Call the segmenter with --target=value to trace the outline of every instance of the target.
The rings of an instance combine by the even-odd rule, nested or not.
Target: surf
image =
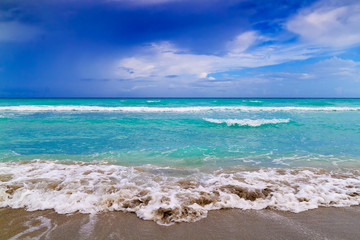
[[[125,166],[100,163],[67,162],[35,160],[33,161],[16,163],[14,162],[0,163],[0,207],[24,208],[30,211],[52,209],[61,215],[75,212],[95,214],[100,212],[115,211],[133,212],[140,218],[146,220],[152,220],[161,225],[170,225],[176,222],[193,222],[206,217],[208,211],[228,208],[249,209],[275,209],[284,211],[299,212],[320,207],[340,207],[356,205],[360,205],[360,171],[328,171],[323,169],[301,168],[297,169],[275,168],[262,168],[252,171],[239,169],[235,167],[226,170],[202,171],[195,169],[160,167],[155,165],[133,166]]]

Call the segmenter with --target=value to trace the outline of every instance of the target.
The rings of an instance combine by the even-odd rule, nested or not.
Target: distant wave
[[[209,122],[223,124],[221,123],[225,123],[229,126],[237,126],[235,125],[242,126],[246,126],[257,127],[263,125],[271,124],[286,123],[290,122],[290,119],[257,119],[253,120],[249,119],[220,119],[204,118],[204,120]]]
[[[131,167],[103,164],[69,163],[63,164],[58,161],[36,161],[16,163],[14,162],[0,163],[0,207],[23,208],[30,211],[52,209],[61,214],[78,212],[83,213],[95,213],[107,211],[117,211],[134,212],[139,217],[146,220],[153,220],[159,224],[168,225],[178,222],[191,222],[196,221],[207,216],[208,211],[227,208],[250,209],[276,209],[286,211],[299,212],[320,207],[336,207],[356,205],[360,205],[360,177],[358,171],[346,172],[330,172],[323,169],[262,169],[255,171],[248,171],[233,169],[214,171],[210,173],[174,168],[161,168],[149,165],[141,167]],[[184,174],[175,174],[180,172]]]
[[[178,107],[159,107],[137,106],[122,106],[116,107],[96,106],[73,105],[20,105],[16,106],[0,106],[0,111],[34,112],[39,112],[58,111],[65,112],[74,111],[93,112],[97,111],[104,112],[117,112],[115,111],[124,112],[195,112],[218,111],[242,111],[246,112],[257,111],[265,111],[269,112],[278,111],[359,111],[360,107],[309,107],[289,106],[279,107],[249,106],[200,106]]]

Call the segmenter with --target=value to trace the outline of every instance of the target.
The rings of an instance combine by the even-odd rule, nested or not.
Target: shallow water
[[[33,210],[54,209],[57,213],[119,211],[135,212],[142,219],[153,220],[160,224],[170,224],[183,221],[195,221],[205,217],[208,211],[223,208],[262,209],[267,208],[298,212],[324,206],[341,206],[360,205],[360,99],[0,99],[0,206]]]

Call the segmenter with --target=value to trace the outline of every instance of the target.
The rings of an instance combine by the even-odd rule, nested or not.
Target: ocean
[[[134,213],[141,219],[152,220],[161,225],[169,225],[179,222],[193,222],[206,217],[209,211],[230,208],[245,209],[273,209],[298,213],[320,207],[346,207],[360,204],[360,99],[160,99],[0,99],[0,208],[21,208],[31,211],[50,209],[60,214],[77,213],[91,214],[120,211]]]

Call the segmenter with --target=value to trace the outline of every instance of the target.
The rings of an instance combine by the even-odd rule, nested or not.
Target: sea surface
[[[110,211],[134,212],[140,218],[167,225],[177,222],[192,222],[207,216],[208,211],[227,208],[250,209],[273,209],[295,212],[300,212],[320,207],[342,207],[360,204],[360,99],[0,99],[0,207],[23,208],[29,211],[51,209],[61,214],[80,212],[93,214]]]

